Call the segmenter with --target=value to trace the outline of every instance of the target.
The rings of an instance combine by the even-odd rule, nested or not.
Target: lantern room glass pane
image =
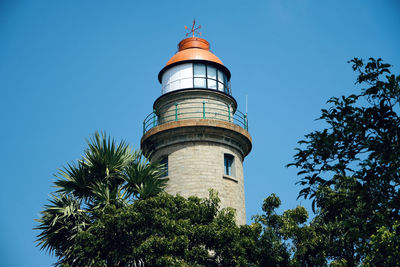
[[[169,81],[171,74],[171,70],[167,70],[163,75],[162,79],[162,83],[164,86],[167,85],[168,81]]]
[[[183,64],[181,69],[180,70],[180,79],[190,78],[193,77],[193,71],[192,64],[188,63],[187,64]]]
[[[207,76],[208,78],[207,83],[208,88],[213,89],[217,89],[217,85],[216,81],[217,77],[217,71],[215,67],[207,65]]]
[[[173,82],[177,80],[179,80],[180,76],[180,72],[182,71],[183,66],[179,65],[175,67],[172,72],[171,75],[169,82]]]
[[[224,76],[225,76],[222,71],[218,70],[218,81],[223,83],[224,81]]]
[[[231,94],[227,85],[224,87],[224,92],[228,94]]]
[[[181,80],[181,84],[180,88],[183,89],[189,88],[193,88],[193,79],[191,76],[190,78],[186,78]]]
[[[207,80],[208,84],[208,88],[211,89],[217,89],[217,84],[216,80],[212,79],[209,79]]]
[[[211,66],[207,65],[207,77],[215,80],[217,79],[217,72],[216,68]]]
[[[178,65],[171,68],[166,71],[165,72],[162,77],[162,92],[163,94],[167,93],[171,91],[182,89],[193,88],[193,64],[191,63],[187,63],[179,65]]]
[[[220,91],[224,91],[224,84],[220,82],[218,82],[218,90]]]
[[[197,88],[206,88],[206,79],[204,78],[194,78],[194,87]]]
[[[206,66],[203,64],[195,64],[193,65],[194,69],[194,77],[206,77]]]
[[[180,89],[180,81],[178,80],[176,81],[174,81],[170,83],[170,91],[171,91],[175,90]]]

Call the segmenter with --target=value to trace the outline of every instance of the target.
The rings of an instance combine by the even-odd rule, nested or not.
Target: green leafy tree
[[[163,193],[151,198],[136,201],[122,208],[118,208],[114,205],[108,205],[103,212],[95,212],[93,225],[85,230],[78,233],[71,248],[71,253],[74,257],[62,262],[66,266],[248,266],[255,263],[256,242],[260,232],[260,227],[247,225],[237,226],[235,222],[235,213],[231,208],[219,210],[219,200],[216,194],[211,190],[209,199],[201,199],[197,197],[184,198],[180,196],[173,196]]]
[[[276,214],[275,209],[279,207],[281,203],[280,198],[273,194],[266,198],[263,203],[262,210],[266,213],[262,215],[257,215],[253,217],[256,223],[262,226],[262,233],[260,236],[257,246],[259,250],[258,253],[259,262],[261,266],[288,266],[290,259],[290,255],[287,246],[283,241],[283,237],[282,233],[280,229],[282,225],[282,218]]]
[[[363,87],[361,93],[339,98],[331,98],[328,102],[332,106],[328,109],[323,109],[320,119],[326,123],[327,127],[320,131],[315,131],[305,136],[305,140],[298,142],[302,145],[294,157],[294,162],[288,165],[298,167],[301,179],[299,183],[303,188],[298,196],[312,199],[316,216],[310,224],[321,238],[319,254],[333,260],[332,265],[354,266],[370,261],[382,266],[400,265],[400,257],[395,253],[392,258],[381,257],[379,261],[377,255],[387,255],[386,244],[397,241],[391,236],[399,230],[396,224],[400,219],[400,114],[400,77],[390,74],[390,65],[371,58],[366,65],[362,60],[355,58],[351,62],[359,75],[356,83]],[[388,247],[396,249],[396,245]]]
[[[376,234],[372,235],[370,240],[366,257],[364,263],[365,266],[398,266],[400,257],[400,221],[395,221],[392,228],[387,227],[383,226],[379,228]]]
[[[69,164],[58,172],[55,184],[57,191],[53,194],[49,204],[45,206],[36,229],[40,230],[37,242],[40,247],[54,253],[60,259],[55,265],[64,266],[266,266],[285,266],[289,260],[289,253],[275,230],[259,223],[237,226],[233,209],[220,209],[218,195],[211,190],[209,199],[202,199],[195,197],[185,198],[161,193],[167,182],[161,165],[146,161],[140,153],[132,152],[124,141],[117,144],[114,140],[104,134],[96,133],[90,140],[82,158],[75,163]]]
[[[257,254],[259,266],[324,266],[327,264],[326,257],[320,251],[322,250],[320,237],[315,228],[311,225],[307,225],[308,213],[304,207],[298,205],[296,208],[284,211],[281,215],[277,214],[275,210],[280,206],[281,202],[279,198],[274,194],[272,194],[264,200],[262,208],[265,214],[254,216],[255,222],[262,226],[262,232],[257,243],[258,255]]]
[[[78,234],[91,227],[95,220],[95,215],[112,205],[118,208],[124,207],[136,199],[144,199],[154,196],[162,191],[167,182],[167,178],[163,177],[164,172],[160,164],[148,162],[140,152],[132,152],[128,145],[123,141],[117,143],[105,134],[100,134],[96,132],[91,139],[87,141],[88,148],[84,152],[83,158],[74,163],[69,164],[58,172],[55,184],[57,191],[51,196],[50,204],[46,205],[41,213],[41,217],[37,220],[40,224],[34,229],[41,230],[37,242],[40,247],[58,256],[61,262],[68,261],[74,258],[71,249]]]

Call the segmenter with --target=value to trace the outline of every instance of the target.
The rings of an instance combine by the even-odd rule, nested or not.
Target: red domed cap
[[[177,62],[189,60],[204,60],[214,62],[223,65],[222,61],[216,56],[211,52],[209,50],[210,44],[204,39],[196,37],[191,37],[181,41],[178,45],[178,52],[167,62],[166,66],[170,65]]]
[[[167,62],[165,66],[160,72],[158,76],[160,83],[161,79],[162,73],[172,65],[175,65],[180,62],[189,61],[206,61],[210,62],[215,63],[221,66],[225,71],[229,81],[230,77],[230,71],[225,67],[220,59],[211,52],[209,51],[210,45],[208,41],[202,38],[195,37],[191,37],[183,40],[178,44],[178,52]]]

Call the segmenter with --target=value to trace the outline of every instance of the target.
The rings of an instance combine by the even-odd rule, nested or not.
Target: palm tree
[[[113,205],[118,208],[129,204],[138,199],[145,199],[156,195],[164,189],[168,180],[164,175],[163,166],[156,162],[149,162],[140,151],[132,151],[126,142],[122,141],[117,144],[115,140],[103,133],[96,132],[87,142],[88,147],[84,152],[82,158],[75,163],[69,163],[56,174],[55,186],[57,190],[51,197],[50,204],[45,206],[38,221],[40,225],[34,228],[41,231],[37,240],[39,247],[54,254],[61,259],[69,259],[69,262],[73,261],[73,256],[68,251],[77,233],[89,228],[95,213],[100,211],[108,205]]]

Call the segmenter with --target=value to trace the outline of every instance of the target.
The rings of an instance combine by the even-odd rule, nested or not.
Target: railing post
[[[145,133],[145,121],[143,121],[143,136]]]
[[[228,105],[228,120],[230,123],[231,119],[231,114],[230,109],[230,105]]]
[[[178,103],[175,103],[175,121],[179,120],[178,119]]]
[[[203,101],[203,119],[207,118],[206,117],[205,108],[205,101]]]
[[[157,126],[156,125],[156,114],[154,109],[153,111],[153,127]]]
[[[244,128],[247,132],[248,130],[248,125],[247,118],[247,114],[245,114],[244,117],[244,125],[245,127]]]

